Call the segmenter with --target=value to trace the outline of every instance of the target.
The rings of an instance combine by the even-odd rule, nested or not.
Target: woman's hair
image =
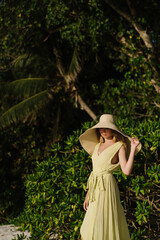
[[[126,149],[126,139],[123,135],[116,131],[111,129],[111,130],[113,134],[113,141],[115,142],[119,141],[123,142],[123,143]]]
[[[126,139],[123,135],[118,132],[114,130],[110,129],[112,131],[113,137],[113,141],[115,142],[119,141],[123,142],[125,149],[126,147]],[[95,129],[97,130],[97,138],[100,139],[101,137],[101,133],[100,135],[99,129]]]

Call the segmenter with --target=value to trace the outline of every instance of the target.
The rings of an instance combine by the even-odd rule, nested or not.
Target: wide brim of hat
[[[99,142],[99,139],[97,133],[97,128],[106,128],[106,125],[104,126],[103,127],[103,123],[99,123],[97,124],[91,128],[90,128],[84,132],[84,133],[80,135],[79,140],[83,148],[91,155],[92,155],[95,147]],[[107,128],[111,129],[116,131],[124,136],[126,140],[127,150],[127,157],[129,156],[131,144],[131,137],[125,134],[121,131],[120,131],[116,125],[112,124],[110,124]],[[135,154],[136,154],[140,151],[142,146],[140,142],[139,144],[136,148]]]

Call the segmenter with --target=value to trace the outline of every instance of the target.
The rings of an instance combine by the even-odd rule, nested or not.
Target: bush
[[[1,184],[0,195],[0,224],[4,224],[6,222],[10,222],[12,218],[18,215],[23,210],[24,206],[25,194],[24,181],[28,173],[32,173],[37,165],[37,163],[42,161],[47,155],[47,149],[48,145],[43,143],[47,141],[47,137],[45,137],[41,129],[37,127],[32,126],[32,127],[25,125],[18,127],[12,127],[5,129],[1,129],[0,136],[0,180]]]
[[[28,176],[25,183],[26,189],[26,200],[25,215],[21,217],[21,221],[25,221],[22,225],[23,229],[29,229],[32,233],[32,239],[49,239],[49,236],[53,233],[58,233],[59,238],[68,239],[74,239],[78,236],[78,231],[82,221],[84,213],[82,204],[85,196],[86,184],[87,178],[91,169],[91,159],[85,151],[81,149],[78,138],[82,131],[76,131],[73,135],[69,136],[63,143],[54,144],[51,149],[51,156],[45,161],[39,164],[34,174]]]
[[[33,239],[48,239],[53,233],[57,234],[57,239],[80,239],[79,230],[81,224],[84,216],[83,203],[85,196],[86,185],[87,179],[92,168],[90,156],[83,150],[79,143],[78,137],[84,130],[90,126],[87,122],[81,130],[74,131],[72,135],[68,136],[66,141],[54,144],[51,149],[49,158],[39,164],[34,174],[28,175],[25,183],[26,189],[26,202],[24,214],[20,218],[22,225],[22,230],[28,229],[31,233]],[[160,206],[158,199],[160,178],[159,173],[159,161],[158,154],[160,121],[150,120],[151,121],[136,122],[135,127],[133,122],[126,122],[122,119],[119,119],[118,124],[121,129],[125,125],[123,129],[128,135],[132,135],[132,132],[139,137],[143,147],[141,151],[136,157],[134,169],[131,176],[127,177],[120,171],[114,173],[119,183],[120,191],[130,230],[132,240],[141,239],[150,239],[157,236],[159,220],[158,219],[158,213]]]

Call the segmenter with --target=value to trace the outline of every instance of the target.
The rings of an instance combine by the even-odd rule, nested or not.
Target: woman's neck
[[[109,143],[113,142],[113,138],[103,138],[105,139],[104,143]]]

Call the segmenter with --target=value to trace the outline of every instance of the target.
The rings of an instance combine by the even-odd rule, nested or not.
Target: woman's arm
[[[83,207],[86,212],[89,204],[89,189],[88,189],[85,199],[84,204],[83,202]]]
[[[129,157],[127,162],[125,148],[123,145],[119,151],[119,159],[120,165],[122,170],[125,175],[130,175],[130,174],[132,171],[134,159],[135,152],[136,148],[139,143],[139,140],[135,137],[133,137],[131,141],[131,149]]]

